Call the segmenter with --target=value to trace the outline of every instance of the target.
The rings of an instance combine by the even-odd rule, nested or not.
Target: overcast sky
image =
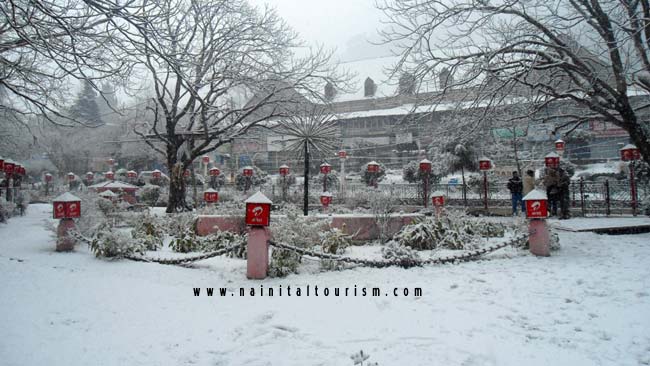
[[[339,56],[345,61],[355,59],[385,55],[389,53],[386,49],[368,44],[367,39],[378,40],[377,31],[381,26],[382,13],[374,7],[374,0],[252,0],[252,3],[257,5],[268,4],[277,9],[278,14],[284,18],[295,30],[299,32],[304,40],[311,44],[321,44],[329,48],[336,48]]]

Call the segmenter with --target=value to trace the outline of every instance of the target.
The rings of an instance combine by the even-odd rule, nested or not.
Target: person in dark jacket
[[[559,198],[559,188],[558,190],[559,182],[559,173],[556,169],[552,168],[546,168],[546,173],[544,177],[544,185],[546,189],[547,193],[548,203],[551,216],[557,216],[557,206]]]
[[[521,179],[519,176],[517,171],[513,171],[512,176],[508,181],[507,186],[511,194],[512,204],[512,211],[513,215],[517,215],[517,209],[518,205],[520,205],[523,213],[525,210],[522,199],[523,184]]]
[[[560,168],[558,170],[559,174],[558,187],[558,199],[560,203],[560,208],[561,214],[560,219],[569,219],[570,217],[569,206],[570,192],[570,178],[564,169]]]

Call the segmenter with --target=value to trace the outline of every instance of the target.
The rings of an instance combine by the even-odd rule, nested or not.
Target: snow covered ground
[[[391,268],[383,270],[360,268],[338,272],[300,274],[281,279],[246,281],[244,260],[216,258],[201,262],[190,268],[123,261],[96,260],[83,245],[72,253],[55,253],[53,237],[44,227],[51,216],[49,205],[31,205],[26,217],[13,218],[0,226],[0,365],[353,365],[349,356],[362,349],[381,365],[649,365],[650,357],[650,234],[619,236],[598,235],[591,233],[559,232],[562,249],[549,258],[538,258],[507,247],[478,262],[410,269]],[[239,287],[261,287],[284,288],[285,296],[244,297],[193,296],[194,287],[225,287],[238,293]],[[323,297],[323,288],[351,288],[381,287],[381,297]],[[422,296],[393,296],[393,288],[422,288]],[[296,286],[304,289],[310,284],[312,296],[295,297]],[[313,286],[319,286],[321,296],[313,297]],[[290,284],[293,297],[285,294]]]

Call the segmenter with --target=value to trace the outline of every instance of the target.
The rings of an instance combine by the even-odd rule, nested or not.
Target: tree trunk
[[[189,210],[185,201],[186,187],[183,175],[184,170],[182,163],[175,163],[170,170],[170,177],[169,198],[166,213],[180,212]]]
[[[650,137],[648,133],[638,121],[632,127],[627,130],[633,143],[639,150],[641,154],[641,158],[648,164],[650,164]]]
[[[303,203],[303,212],[304,216],[308,216],[309,194],[309,154],[308,143],[305,143],[304,152],[305,157],[304,166],[304,179],[303,188],[304,192]]]

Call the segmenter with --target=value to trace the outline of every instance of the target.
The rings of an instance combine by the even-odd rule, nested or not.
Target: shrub
[[[344,254],[346,250],[351,244],[352,235],[348,235],[345,231],[345,226],[342,230],[335,228],[320,233],[321,241],[321,249],[323,253],[338,255]],[[319,262],[322,270],[339,270],[345,267],[344,263],[339,261],[323,259]]]
[[[254,173],[251,179],[251,187],[259,186],[265,184],[267,180],[267,173],[263,171],[257,167],[253,167]],[[246,184],[246,178],[243,174],[243,170],[240,170],[236,176],[235,180],[237,189],[241,191],[244,191]]]
[[[470,220],[461,215],[449,214],[451,215],[437,219],[433,217],[429,217],[419,220],[412,224],[404,227],[395,237],[396,241],[401,245],[409,247],[418,250],[429,250],[441,248],[456,249],[473,249],[481,238],[490,237],[502,237],[505,233],[505,227],[502,225],[480,221]]]
[[[138,253],[139,254],[143,254],[147,250],[146,245],[142,240],[133,239],[123,232],[116,230],[108,223],[104,223],[96,230],[89,244],[90,249],[97,257],[114,258],[121,258]]]
[[[382,248],[382,256],[386,261],[397,262],[401,264],[399,265],[406,268],[411,267],[420,264],[420,259],[419,255],[416,250],[406,246],[399,244],[395,242],[390,242],[389,244]]]
[[[145,203],[150,206],[155,206],[159,199],[161,194],[161,187],[154,185],[146,185],[142,187],[137,191],[137,196],[138,200]]]
[[[145,245],[147,250],[156,250],[161,247],[165,234],[164,225],[161,220],[147,213],[136,216],[134,220],[135,224],[131,233],[133,239],[141,240]]]

